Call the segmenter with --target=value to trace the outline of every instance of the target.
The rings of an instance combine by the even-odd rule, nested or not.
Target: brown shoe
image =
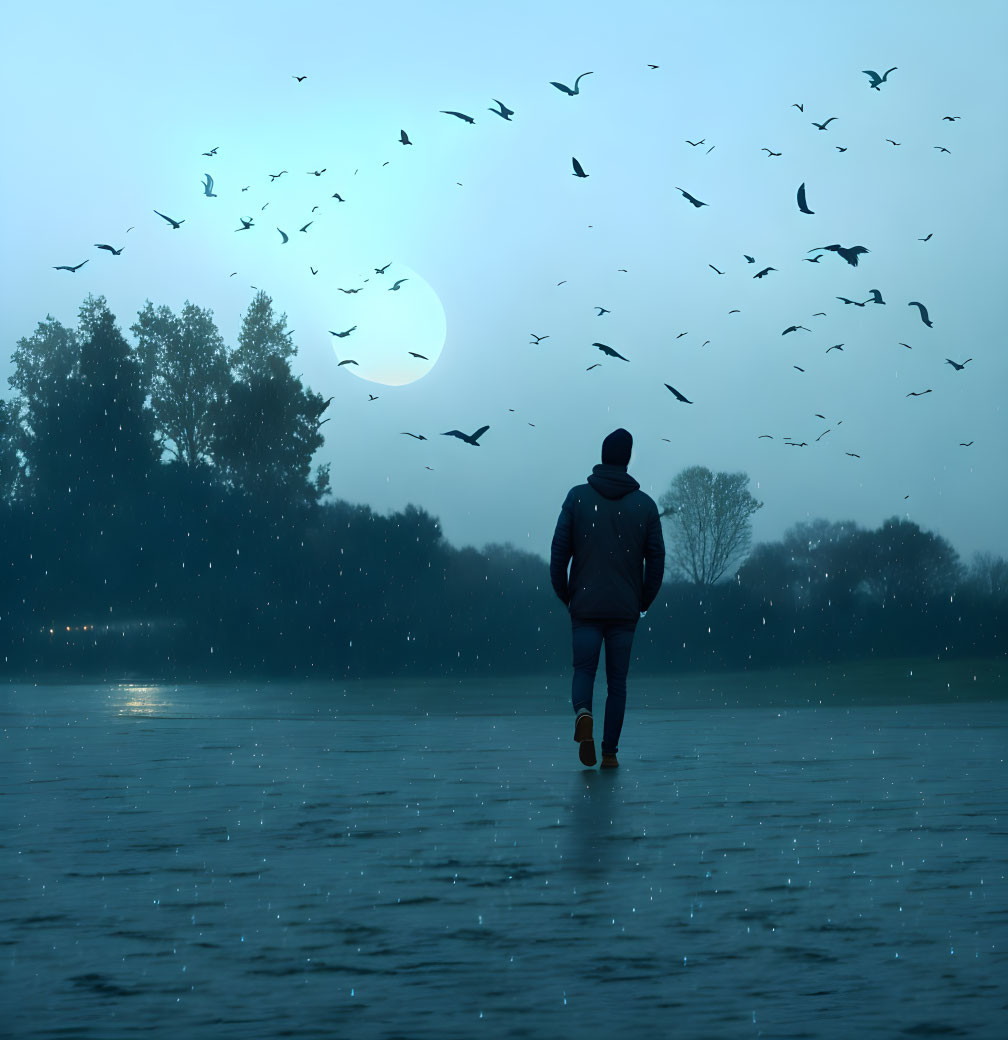
[[[593,720],[590,713],[584,712],[577,717],[575,727],[574,740],[579,743],[579,759],[584,766],[594,766],[597,760],[593,738]]]
[[[618,761],[616,755],[603,752],[600,768],[618,768]]]

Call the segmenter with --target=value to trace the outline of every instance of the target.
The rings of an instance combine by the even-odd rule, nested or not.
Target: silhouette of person
[[[603,439],[600,464],[595,466],[586,483],[571,488],[563,503],[551,545],[550,578],[556,594],[568,608],[572,619],[573,659],[572,703],[575,714],[574,740],[579,744],[579,760],[588,767],[596,764],[591,708],[595,676],[604,640],[607,687],[601,768],[617,767],[618,744],[625,713],[627,675],[636,626],[657,595],[663,580],[665,549],[657,504],[626,471],[632,454],[632,435],[621,427]],[[568,579],[568,565],[573,558]]]

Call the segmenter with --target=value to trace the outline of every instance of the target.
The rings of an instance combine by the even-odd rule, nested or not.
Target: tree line
[[[553,594],[545,558],[505,543],[455,549],[444,542],[437,519],[412,504],[389,516],[331,497],[328,466],[312,467],[330,401],[306,388],[290,369],[297,349],[267,294],[258,293],[245,313],[236,348],[225,345],[209,312],[187,302],[180,315],[147,302],[125,339],[103,297],[85,299],[74,330],[49,317],[15,346],[12,398],[0,403],[0,673],[12,678],[78,674],[183,678],[285,675],[331,677],[520,674],[570,670],[568,614]],[[640,672],[771,666],[874,656],[1002,654],[1008,598],[1008,561],[984,554],[966,568],[945,538],[894,517],[873,530],[822,520],[796,525],[780,541],[751,547],[751,518],[760,505],[747,490],[748,478],[692,466],[675,476],[661,500],[670,571],[635,640],[635,669]]]

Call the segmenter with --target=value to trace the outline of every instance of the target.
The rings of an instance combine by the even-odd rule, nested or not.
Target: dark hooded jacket
[[[563,504],[552,541],[550,569],[551,583],[559,598],[567,605],[573,618],[639,619],[639,613],[648,609],[660,589],[664,571],[665,549],[657,505],[622,465],[597,464],[585,483],[571,488]],[[573,555],[573,562],[568,579],[568,565]]]

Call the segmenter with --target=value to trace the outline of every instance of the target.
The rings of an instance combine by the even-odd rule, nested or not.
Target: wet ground
[[[17,1037],[559,1037],[623,1035],[637,1037],[1003,1037],[1008,1019],[1008,706],[988,703],[804,708],[635,708],[633,677],[618,771],[584,770],[578,761],[563,683],[486,688],[374,683],[347,687],[255,685],[1,687],[3,800],[0,807],[0,1033]]]

